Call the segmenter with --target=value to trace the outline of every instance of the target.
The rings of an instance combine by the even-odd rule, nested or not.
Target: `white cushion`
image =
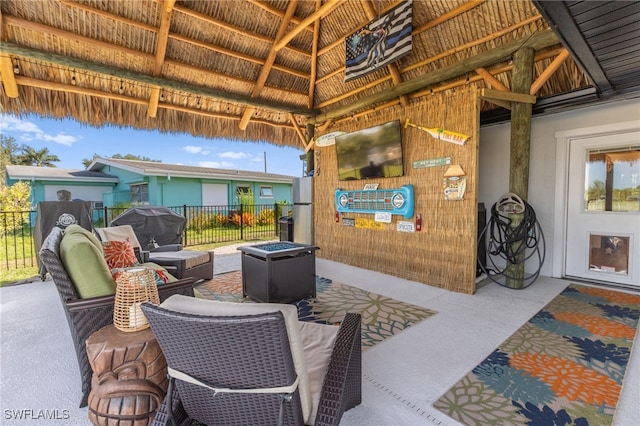
[[[305,349],[298,320],[297,309],[294,305],[270,303],[245,303],[227,302],[203,299],[181,295],[172,295],[159,306],[168,310],[199,315],[216,316],[230,316],[253,315],[268,313],[279,311],[283,313],[295,369],[299,379],[299,390],[304,420],[308,425],[312,410],[312,400],[309,376],[307,372],[307,364],[305,360]],[[315,402],[316,410],[319,403]],[[313,337],[307,339],[312,341]]]
[[[99,234],[101,241],[129,241],[134,248],[142,249],[139,242],[131,225],[122,225],[120,226],[116,226],[104,228],[95,228],[95,231]]]
[[[335,326],[301,321],[299,323],[308,375],[312,404],[311,414],[306,424],[310,425],[315,424],[315,419],[317,414],[322,388],[328,368],[339,327]]]

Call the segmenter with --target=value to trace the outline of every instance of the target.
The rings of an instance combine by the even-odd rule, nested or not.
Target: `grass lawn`
[[[35,280],[40,280],[37,266],[29,267],[7,270],[0,267],[0,287],[16,283],[25,280],[29,280],[33,278]],[[188,247],[189,250],[197,250],[206,251],[225,246],[240,244],[250,245],[260,241],[272,240],[274,237],[269,237],[250,241],[244,240],[229,241]]]

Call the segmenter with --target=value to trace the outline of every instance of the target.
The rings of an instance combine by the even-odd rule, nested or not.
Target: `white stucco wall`
[[[552,276],[554,260],[563,253],[554,254],[553,244],[554,238],[554,218],[556,182],[556,132],[631,121],[640,121],[640,99],[630,100],[587,107],[573,111],[534,117],[532,123],[531,139],[528,201],[535,211],[544,233],[546,244],[546,259],[542,267],[541,275]],[[501,196],[509,190],[509,165],[510,123],[484,126],[480,130],[479,153],[478,201],[485,203],[487,210],[487,219],[489,219],[491,207]]]

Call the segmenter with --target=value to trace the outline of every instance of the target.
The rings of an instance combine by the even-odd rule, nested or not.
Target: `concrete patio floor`
[[[363,352],[363,404],[343,414],[341,425],[383,426],[418,425],[454,425],[459,424],[431,407],[436,400],[570,283],[569,281],[541,277],[528,289],[517,291],[505,289],[492,282],[482,284],[475,295],[465,295],[317,258],[317,275],[437,311],[436,315]],[[80,397],[80,381],[75,354],[63,311],[53,282],[47,281],[0,288],[1,361],[0,366],[0,425],[88,425],[87,408],[78,408]],[[614,422],[615,426],[640,426],[640,349],[636,343],[632,353]],[[215,274],[240,269],[240,254],[216,255]]]

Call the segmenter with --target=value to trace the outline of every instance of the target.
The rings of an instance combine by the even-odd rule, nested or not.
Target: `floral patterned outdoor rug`
[[[372,346],[435,314],[435,311],[413,305],[333,281],[327,278],[316,277],[316,298],[304,299],[295,303],[298,309],[299,319],[305,321],[312,321],[320,323],[338,324],[347,312],[359,312],[362,316],[362,345],[363,351]],[[241,270],[214,276],[214,278],[195,287],[196,292],[204,298],[227,301],[242,302],[251,300],[242,298],[242,279]]]
[[[621,389],[640,315],[640,296],[615,291],[571,284],[435,403],[434,408],[467,425],[501,424],[506,425],[611,425]]]

